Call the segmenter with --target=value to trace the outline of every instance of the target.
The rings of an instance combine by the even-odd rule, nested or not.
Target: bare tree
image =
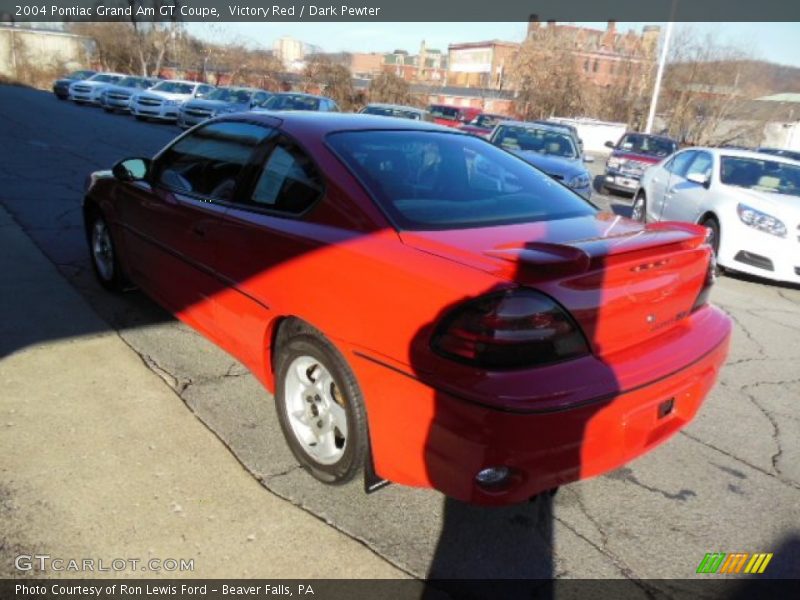
[[[545,118],[555,115],[570,116],[582,113],[584,107],[583,84],[573,53],[576,45],[570,30],[565,31],[555,27],[546,27],[538,30],[522,44],[509,70],[508,78],[513,88],[517,89],[517,111],[522,118]]]
[[[354,96],[350,71],[342,65],[333,63],[325,57],[317,56],[308,62],[304,71],[304,75],[307,81],[306,88],[315,87],[322,93],[336,101],[342,110],[349,110],[353,104]]]
[[[689,27],[678,32],[670,53],[669,64],[665,74],[663,95],[660,108],[666,119],[668,132],[680,140],[699,145],[731,143],[742,137],[752,133],[749,129],[763,129],[764,123],[763,117],[745,128],[741,122],[735,127],[728,126],[732,121],[739,120],[747,111],[753,100],[766,91],[753,84],[749,71],[754,63],[746,50],[721,43],[716,34],[712,33],[702,36]]]
[[[407,105],[413,102],[408,83],[406,81],[392,73],[382,72],[375,77],[371,82],[369,88],[369,97],[372,102],[381,102]]]

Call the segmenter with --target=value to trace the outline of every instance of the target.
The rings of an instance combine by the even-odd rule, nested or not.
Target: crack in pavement
[[[772,472],[761,467],[751,463],[746,460],[695,436],[684,430],[677,432],[683,436],[714,451],[718,452],[731,459],[753,469],[758,472],[774,479],[786,485],[795,489],[800,490],[800,483],[784,477],[779,473]]]
[[[771,412],[756,399],[755,395],[745,390],[757,388],[763,385],[790,385],[800,383],[800,379],[795,379],[791,380],[769,381],[760,381],[742,386],[740,390],[763,415],[770,423],[773,429],[772,438],[778,450],[772,455],[771,460],[772,466],[774,470],[779,476],[783,476],[782,471],[778,464],[783,453],[783,448],[780,437],[780,427],[778,421]]]

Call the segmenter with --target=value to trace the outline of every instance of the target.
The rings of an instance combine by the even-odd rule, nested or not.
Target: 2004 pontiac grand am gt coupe
[[[152,159],[128,159],[90,176],[83,208],[94,270],[104,286],[118,290],[130,281],[247,365],[274,395],[280,426],[299,463],[325,483],[344,483],[364,468],[370,478],[434,488],[454,498],[485,505],[518,502],[562,484],[610,471],[654,447],[692,420],[726,358],[730,321],[706,301],[713,278],[705,228],[686,223],[641,224],[605,213],[521,159],[478,138],[431,124],[360,115],[308,113],[247,114],[217,118],[186,132]]]

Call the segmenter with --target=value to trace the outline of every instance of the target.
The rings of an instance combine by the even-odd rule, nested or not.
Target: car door
[[[324,186],[322,175],[308,154],[294,142],[280,135],[270,141],[252,167],[252,177],[248,189],[226,213],[225,237],[227,242],[222,249],[221,273],[233,285],[219,307],[218,318],[234,336],[235,354],[256,372],[261,369],[266,335],[264,328],[271,319],[270,306],[282,298],[289,286],[283,284],[295,271],[291,268],[297,261],[330,243],[331,228],[307,222],[302,216],[323,198]]]
[[[222,343],[213,323],[215,298],[226,284],[218,276],[218,251],[222,218],[236,192],[241,173],[258,144],[271,133],[271,129],[254,124],[233,121],[208,124],[180,137],[153,160],[148,184],[128,186],[129,191],[120,203],[123,221],[126,225],[126,246],[132,254],[132,277],[169,309]]]
[[[648,200],[650,207],[648,213],[655,216],[657,220],[670,220],[670,216],[664,211],[668,203],[670,183],[673,176],[677,179],[686,171],[695,154],[695,150],[685,150],[676,154],[661,166],[652,167],[653,171],[650,181]]]
[[[701,215],[701,210],[708,193],[708,186],[688,179],[689,175],[701,175],[710,183],[713,162],[713,158],[710,152],[699,150],[693,152],[692,158],[685,170],[672,172],[669,181],[664,212],[669,220],[696,222]]]

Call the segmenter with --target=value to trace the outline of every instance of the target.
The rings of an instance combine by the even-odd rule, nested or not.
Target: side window
[[[338,106],[334,101],[330,100],[328,101],[329,107],[328,105],[328,110],[332,112],[339,112],[339,110]]]
[[[260,105],[265,99],[266,101],[267,96],[265,93],[261,92],[257,92],[254,96],[253,101],[252,101],[254,105]]]
[[[696,156],[687,170],[686,175],[693,174],[699,174],[704,176],[708,179],[711,175],[713,162],[710,154],[706,152],[696,152]]]
[[[685,176],[687,168],[697,153],[696,151],[686,151],[677,154],[665,164],[665,169],[671,173],[678,175],[682,177]]]
[[[232,199],[238,175],[248,161],[256,146],[270,134],[270,128],[248,123],[230,122],[209,124],[180,139],[174,144],[158,159],[156,168],[157,178],[160,184],[175,191],[218,200],[228,201]]]
[[[271,153],[256,183],[251,200],[254,205],[289,214],[299,214],[306,210],[321,196],[323,188],[322,178],[308,156],[294,144],[281,140]]]

